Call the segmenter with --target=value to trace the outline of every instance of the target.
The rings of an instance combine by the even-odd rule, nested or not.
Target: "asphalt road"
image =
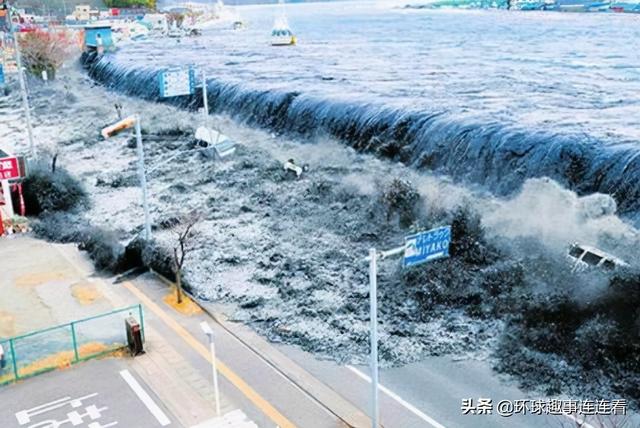
[[[515,382],[494,372],[487,362],[470,360],[452,361],[450,357],[432,357],[421,362],[395,368],[380,369],[381,389],[379,393],[381,423],[388,428],[513,428],[574,428],[579,425],[564,415],[515,414],[509,417],[499,416],[494,408],[500,400],[545,399],[549,398],[527,394],[516,386]],[[277,346],[281,351],[314,376],[328,385],[347,399],[368,413],[370,409],[371,390],[367,367],[353,367],[339,365],[331,361],[319,361],[309,354],[291,346]],[[640,416],[630,411],[626,417],[602,417],[603,424],[590,415],[582,428],[595,428],[619,426],[622,420],[626,420],[626,428],[640,428]],[[479,398],[491,398],[494,409],[491,414],[462,414],[462,399],[471,398],[476,404]],[[599,399],[612,400],[620,397],[592,397]]]
[[[112,427],[133,428],[182,427],[163,405],[156,395],[134,374],[129,371],[126,361],[111,359],[103,359],[82,363],[68,370],[55,371],[0,388],[0,427],[5,428],[53,428],[71,426],[91,428],[105,428]]]

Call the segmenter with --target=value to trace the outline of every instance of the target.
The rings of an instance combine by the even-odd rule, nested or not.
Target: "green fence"
[[[134,305],[70,323],[36,331],[8,339],[0,339],[0,344],[4,352],[4,360],[0,367],[0,386],[25,378],[107,354],[126,347],[127,343],[125,324],[125,318],[134,317],[140,324],[142,337],[144,341],[144,319],[141,305]]]

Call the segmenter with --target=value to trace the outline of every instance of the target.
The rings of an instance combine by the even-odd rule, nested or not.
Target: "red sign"
[[[21,177],[19,166],[18,157],[8,157],[6,158],[0,158],[0,180],[6,180],[13,179]]]

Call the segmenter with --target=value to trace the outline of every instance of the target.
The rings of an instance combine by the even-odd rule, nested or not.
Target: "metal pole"
[[[75,362],[79,362],[79,353],[77,343],[77,337],[75,327],[75,323],[71,321],[70,325],[71,329],[72,337],[74,352]]]
[[[138,304],[138,308],[140,321],[141,329],[141,333],[143,344],[145,341],[145,330],[143,312],[142,305],[140,304]]]
[[[378,344],[377,321],[377,258],[376,249],[372,247],[369,251],[370,270],[369,268],[370,294],[370,324],[371,354],[370,358],[372,386],[372,411],[371,416],[373,428],[378,428],[378,422],[379,411],[378,390]]]
[[[11,188],[10,184],[8,180],[1,180],[0,183],[1,183],[2,193],[4,197],[5,205],[7,213],[10,220],[15,214],[11,193]]]
[[[203,90],[202,88],[203,98],[203,108],[205,121],[205,123],[207,119],[209,114],[208,98],[205,72],[203,69],[202,74],[202,82]]]
[[[219,389],[217,373],[217,367],[215,349],[213,334],[209,335],[210,346],[212,365],[212,369],[214,389],[216,410],[216,414],[219,418],[221,416],[220,407]]]
[[[33,159],[36,155],[31,120],[30,109],[25,79],[23,73],[21,54],[19,45],[18,36],[14,33],[11,8],[10,4],[8,8],[9,12],[8,14],[9,22],[9,33],[13,36],[16,55],[16,63],[18,70],[18,74],[22,97],[23,104],[23,108],[25,112],[29,144],[30,154]]]
[[[144,212],[144,236],[145,240],[151,240],[151,224],[149,207],[148,203],[147,186],[144,161],[144,154],[141,131],[140,116],[136,114],[135,119],[135,123],[137,144],[138,162],[139,178],[142,191],[143,206]]]
[[[14,343],[14,339],[10,339],[9,342],[11,355],[13,366],[14,378],[15,380],[19,380],[19,373],[17,365],[16,355]]]

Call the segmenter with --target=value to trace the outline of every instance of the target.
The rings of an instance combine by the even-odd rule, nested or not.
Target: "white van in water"
[[[582,271],[592,267],[598,267],[608,270],[612,270],[621,267],[625,267],[630,266],[626,262],[614,256],[594,247],[573,243],[569,249],[568,254],[569,259],[574,263],[572,270],[572,272]]]

